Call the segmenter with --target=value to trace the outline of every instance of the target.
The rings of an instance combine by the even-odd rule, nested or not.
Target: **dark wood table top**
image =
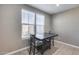
[[[42,34],[37,34],[36,33],[35,38],[41,41],[45,39],[47,39],[51,37],[55,37],[59,35],[52,33],[48,34],[50,33],[44,33]]]

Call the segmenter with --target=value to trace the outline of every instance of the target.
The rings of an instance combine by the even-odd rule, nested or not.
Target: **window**
[[[36,14],[36,33],[44,33],[44,15],[38,14]]]
[[[38,14],[36,14],[32,12],[22,9],[22,23],[21,21],[22,25],[22,38],[25,38],[23,39],[28,38],[29,38],[29,34],[42,33],[44,33],[44,24],[45,18],[44,20],[44,15]],[[35,22],[36,22],[36,23],[35,24]],[[36,30],[36,31],[35,32],[35,30]]]
[[[34,34],[34,26],[35,22],[34,24],[35,20],[35,14],[32,12],[22,9],[22,38],[29,38],[29,34]]]

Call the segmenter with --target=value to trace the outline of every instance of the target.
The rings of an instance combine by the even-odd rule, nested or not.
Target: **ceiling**
[[[28,4],[33,7],[41,10],[47,13],[52,14],[58,13],[61,12],[74,8],[79,7],[79,4],[61,4],[58,6],[55,4]]]

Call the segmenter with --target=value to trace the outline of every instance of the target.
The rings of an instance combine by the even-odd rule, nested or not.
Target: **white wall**
[[[25,46],[23,40],[21,38],[21,9],[23,8],[34,12],[44,14],[45,16],[46,22],[45,20],[46,27],[45,25],[45,30],[47,33],[50,29],[49,25],[50,23],[50,15],[47,14],[37,9],[30,7],[26,5],[0,5],[0,53],[1,51],[5,52],[14,50],[22,48]]]
[[[63,41],[63,42],[75,45],[79,46],[79,8],[75,8],[70,10],[57,14],[52,16],[52,32],[55,32],[60,35],[58,37],[57,40]]]

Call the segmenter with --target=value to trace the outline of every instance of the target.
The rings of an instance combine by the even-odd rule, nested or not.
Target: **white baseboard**
[[[67,45],[75,48],[79,48],[79,46],[74,45],[66,43],[61,41],[55,40],[55,42],[61,43]]]
[[[26,47],[19,49],[8,53],[6,54],[3,55],[11,55],[18,52],[22,51],[30,47]]]

